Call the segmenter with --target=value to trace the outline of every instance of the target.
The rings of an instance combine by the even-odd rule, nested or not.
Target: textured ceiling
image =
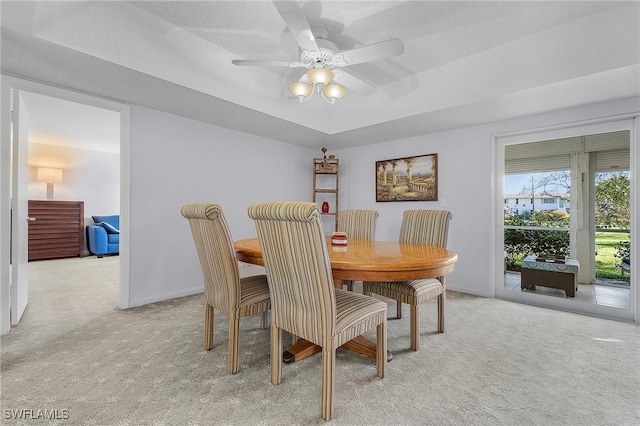
[[[257,1],[149,2],[2,2],[2,71],[171,112],[287,142],[313,147],[326,145],[334,149],[399,138],[570,107],[640,95],[640,3],[604,1],[526,2],[337,1],[287,2]],[[279,12],[288,9],[302,10],[311,27],[324,27],[340,51],[395,38],[401,39],[405,47],[403,55],[348,67],[346,71],[378,88],[372,95],[363,96],[351,91],[333,107],[316,97],[301,105],[287,93],[287,82],[299,79],[305,69],[234,66],[231,59],[256,59],[297,60],[297,45]]]

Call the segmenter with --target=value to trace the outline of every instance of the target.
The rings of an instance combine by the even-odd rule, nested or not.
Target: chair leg
[[[282,334],[282,330],[272,324],[271,327],[270,361],[271,377],[271,383],[275,385],[280,384],[282,377],[282,355],[283,351]]]
[[[228,364],[229,374],[236,374],[239,370],[239,337],[240,319],[235,319],[229,318],[229,345]]]
[[[348,292],[349,291],[353,291],[354,285],[354,281],[350,280],[346,280],[345,282],[344,280],[344,284],[346,284]]]
[[[265,329],[268,327],[268,311],[266,311],[262,313],[261,317],[260,328],[264,330]]]
[[[384,322],[378,325],[377,328],[376,356],[377,368],[377,373],[378,377],[384,378],[386,374],[387,352],[387,336],[386,338],[387,327],[386,320]]]
[[[410,330],[411,348],[415,351],[419,351],[420,338],[420,334],[419,327],[420,329],[419,305],[415,304],[410,304]]]
[[[205,303],[204,312],[204,330],[203,349],[207,351],[212,349],[213,345],[214,331],[214,308],[207,303]]]
[[[438,320],[438,332],[444,333],[446,329],[445,314],[446,291],[442,291],[444,292],[437,297]]]
[[[398,301],[397,302],[397,319],[401,319],[402,317],[402,302]]]
[[[362,293],[363,295],[372,296],[372,292],[370,291],[368,291],[368,286],[366,282],[363,282],[362,287]]]
[[[330,420],[333,416],[333,392],[335,372],[335,347],[331,344],[327,344],[322,349],[322,418],[325,420]]]

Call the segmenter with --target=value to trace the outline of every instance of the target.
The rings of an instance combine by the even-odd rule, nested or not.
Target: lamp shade
[[[307,72],[307,76],[311,82],[315,85],[316,84],[324,84],[324,85],[328,84],[332,81],[334,77],[334,73],[330,70],[325,68],[312,68]]]
[[[46,182],[57,183],[62,182],[62,169],[52,168],[37,168],[37,180],[41,182]]]
[[[313,90],[313,86],[307,83],[298,81],[289,83],[288,87],[290,91],[293,96],[298,97],[302,96],[303,98],[307,98],[311,94]]]
[[[324,96],[332,101],[338,100],[342,98],[346,93],[346,88],[338,83],[331,83],[324,86],[322,89]]]

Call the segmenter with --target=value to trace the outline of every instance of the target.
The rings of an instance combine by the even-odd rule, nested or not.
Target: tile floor
[[[578,284],[578,290],[575,296],[575,300],[579,300],[595,304],[627,309],[630,309],[630,288],[601,285],[588,285]],[[522,290],[520,287],[520,273],[508,271],[505,275],[504,288],[510,290],[533,292],[558,297],[566,297],[566,293],[562,290],[538,286],[533,290]]]

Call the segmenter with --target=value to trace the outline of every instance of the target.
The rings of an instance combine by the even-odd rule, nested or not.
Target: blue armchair
[[[98,258],[102,258],[106,254],[119,254],[119,215],[112,215],[110,216],[91,216],[95,223],[86,226],[88,247],[91,254],[95,254]]]

